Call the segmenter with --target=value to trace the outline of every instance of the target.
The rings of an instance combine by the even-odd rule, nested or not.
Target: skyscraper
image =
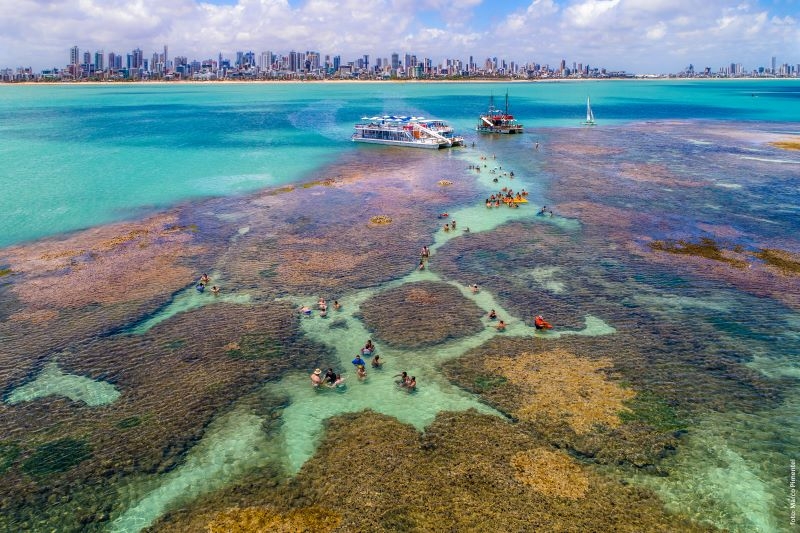
[[[96,70],[100,72],[104,71],[104,54],[103,50],[95,51],[94,58],[94,62]]]
[[[80,52],[78,46],[73,46],[70,50],[70,65],[78,65],[80,62]]]

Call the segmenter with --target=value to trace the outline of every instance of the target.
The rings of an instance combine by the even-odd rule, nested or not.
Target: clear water
[[[797,81],[740,81],[692,82],[687,81],[481,84],[321,84],[117,85],[0,86],[0,213],[0,246],[122,219],[134,218],[152,210],[201,197],[240,194],[266,187],[295,182],[354,147],[349,138],[353,124],[363,116],[378,113],[404,113],[445,118],[459,130],[470,135],[479,114],[488,104],[488,95],[510,91],[511,110],[532,132],[547,126],[576,126],[583,118],[586,95],[591,95],[597,121],[605,125],[635,121],[704,119],[800,122]]]
[[[260,392],[286,398],[278,429],[264,432],[264,418],[249,408],[252,390],[214,408],[214,415],[174,469],[126,477],[104,498],[113,505],[106,531],[137,531],[172,510],[260,468],[274,468],[292,477],[315,452],[328,417],[370,409],[398,418],[422,431],[443,410],[499,413],[445,379],[436,367],[501,334],[491,327],[428,352],[377,346],[385,366],[359,382],[349,362],[370,335],[357,313],[361,303],[383,290],[416,281],[444,281],[485,311],[493,308],[510,324],[503,335],[555,339],[566,334],[628,339],[640,329],[687,324],[680,342],[670,337],[652,347],[659,357],[683,361],[723,351],[733,365],[750,369],[784,391],[778,406],[733,405],[724,410],[700,409],[677,453],[664,461],[670,477],[630,476],[632,481],[656,490],[667,508],[733,531],[783,531],[789,458],[798,451],[800,313],[779,299],[671,265],[649,264],[628,247],[636,238],[694,238],[725,230],[731,242],[752,250],[767,244],[798,253],[797,153],[774,150],[763,141],[800,131],[800,85],[791,81],[729,81],[711,83],[686,82],[515,84],[330,84],[0,87],[0,245],[18,244],[181,204],[204,212],[210,209],[234,236],[213,240],[223,263],[238,261],[224,251],[269,226],[249,211],[269,212],[249,205],[246,194],[266,187],[316,180],[358,160],[382,179],[382,148],[353,146],[349,139],[352,124],[365,114],[399,111],[448,119],[478,145],[475,150],[417,155],[433,170],[455,180],[459,201],[439,203],[461,231],[432,230],[428,238],[435,260],[475,236],[490,235],[521,222],[549,230],[535,233],[541,247],[527,256],[513,249],[484,258],[467,247],[460,258],[472,279],[450,279],[435,268],[408,273],[367,287],[354,287],[338,297],[343,310],[301,319],[299,335],[327,346],[346,378],[344,387],[312,389],[308,369],[290,369],[277,381],[259,384]],[[60,333],[43,327],[36,334],[50,339],[39,352],[25,355],[42,361],[26,380],[6,380],[1,413],[22,421],[30,410],[54,395],[66,397],[85,413],[126,409],[125,374],[132,367],[150,368],[146,358],[125,364],[120,376],[63,374],[53,360]],[[210,306],[235,305],[245,310],[269,304],[255,287],[227,287],[217,298],[188,287],[165,297],[156,310],[127,317],[125,329],[97,329],[73,344],[106,342],[122,351],[138,344],[159,349],[173,341],[170,324]],[[526,134],[504,138],[478,137],[470,130],[491,94],[509,89],[513,111],[526,126]],[[540,302],[572,313],[573,325],[542,334],[532,329],[514,297],[533,290]],[[606,219],[534,216],[538,205],[559,204],[553,200],[594,203],[607,210]],[[531,192],[526,209],[486,209],[484,199],[503,184]],[[5,339],[19,345],[10,317],[18,303],[0,299]],[[607,148],[591,165],[562,147],[574,144]],[[327,189],[307,191],[323,219],[326,203],[348,202]],[[404,370],[417,376],[420,388],[412,395],[394,385],[394,375]],[[648,215],[626,229],[630,243],[615,233],[626,209]],[[578,128],[590,93],[599,128]],[[317,293],[283,296],[294,307],[314,304]],[[644,185],[623,179],[632,164],[652,181]],[[508,290],[492,291],[482,283],[486,277],[504,277]],[[600,195],[591,183],[620,183],[617,193]],[[580,176],[587,187],[566,191],[570,176]],[[200,198],[236,196],[211,206]],[[466,284],[480,281],[481,291],[473,295]],[[621,343],[604,355],[612,358],[626,347]],[[226,271],[210,271],[224,287]],[[14,277],[0,279],[0,291],[14,283]],[[492,179],[513,168],[515,178]],[[669,179],[658,178],[661,167],[669,169]],[[59,529],[60,521],[51,517],[48,528]],[[486,164],[479,175],[468,167]],[[0,249],[0,269],[8,264]]]

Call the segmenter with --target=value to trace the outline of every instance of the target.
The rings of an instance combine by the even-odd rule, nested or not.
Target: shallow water
[[[477,146],[443,154],[345,148],[339,159],[324,162],[311,146],[295,175],[319,168],[313,179],[340,178],[338,186],[317,185],[275,195],[223,199],[179,208],[180,223],[195,224],[206,254],[180,258],[222,285],[220,296],[197,292],[190,279],[141,304],[98,303],[75,309],[65,306],[40,326],[25,321],[50,316],[19,313],[37,307],[12,291],[30,272],[0,277],[2,331],[9,348],[0,415],[5,448],[19,450],[1,473],[10,488],[39,487],[45,497],[17,507],[6,493],[3,528],[134,531],[250,474],[267,471],[292,479],[315,453],[331,417],[372,409],[424,431],[442,411],[476,410],[514,423],[482,399],[444,378],[438,366],[504,335],[554,345],[580,337],[599,337],[593,356],[610,358],[625,381],[639,390],[653,391],[689,413],[686,433],[675,452],[658,465],[670,474],[664,478],[628,467],[603,467],[610,474],[655,490],[670,512],[690,514],[696,521],[735,531],[787,531],[784,501],[788,463],[800,443],[797,433],[800,315],[778,290],[793,278],[766,277],[752,256],[752,274],[710,261],[698,264],[681,256],[655,257],[645,244],[652,239],[710,239],[751,252],[768,246],[798,253],[794,166],[776,161],[800,162],[798,155],[740,139],[743,126],[763,137],[796,125],[757,121],[728,126],[717,122],[632,124],[592,129],[550,128],[511,138],[476,137]],[[372,332],[364,324],[360,306],[391,288],[429,281],[447,283],[484,312],[494,308],[509,326],[499,333],[484,315],[479,332],[421,349],[404,349],[376,341],[384,366],[359,382],[350,362]],[[90,443],[92,457],[42,477],[28,464],[42,444],[65,436]],[[319,130],[321,150],[338,151],[337,139],[352,102],[337,88],[327,95]],[[529,190],[529,205],[486,209],[485,197],[504,186]],[[333,367],[345,376],[344,388],[311,388],[309,375],[315,366]],[[713,117],[731,109],[715,102],[721,89],[733,103],[745,86],[731,84],[703,94],[702,103]],[[302,318],[295,310],[322,296],[342,302],[342,310]],[[383,102],[414,107],[434,89],[423,86],[406,95],[377,93]],[[304,131],[315,128],[310,103],[288,116],[292,127]],[[556,98],[549,88],[520,86],[520,102]],[[403,370],[417,377],[418,390],[411,394],[395,385],[394,376]],[[390,212],[395,222],[385,231],[365,226],[370,216]],[[46,500],[74,479],[73,501],[54,505]],[[429,245],[433,253],[425,271],[415,270],[420,243]],[[540,312],[557,327],[542,334],[531,327],[532,317]],[[386,249],[364,261],[360,238]],[[232,143],[257,143],[250,132],[228,132]],[[245,101],[262,97],[250,87],[231,89]],[[77,525],[75,505],[98,510]],[[209,194],[227,194],[238,187],[236,178]],[[61,332],[71,335],[67,353],[55,342]],[[536,217],[539,206],[553,206],[554,217]],[[33,353],[18,351],[32,330]],[[432,109],[452,109],[443,99],[432,99]],[[191,91],[207,105],[212,98],[198,88]],[[456,219],[459,230],[444,232],[443,223]],[[298,142],[296,138],[275,133],[276,142]],[[744,120],[763,114],[742,107]],[[457,93],[472,94],[477,88],[454,86]],[[442,176],[454,182],[452,186],[436,186]],[[755,148],[764,155],[741,157]]]

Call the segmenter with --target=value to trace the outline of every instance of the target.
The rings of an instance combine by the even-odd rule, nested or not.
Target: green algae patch
[[[122,429],[129,429],[140,425],[142,421],[140,417],[136,416],[132,416],[121,420],[115,424],[117,428]]]
[[[490,375],[478,375],[473,382],[474,390],[480,393],[486,392],[497,387],[501,387],[507,383],[508,383],[508,379],[504,376]]]
[[[686,420],[679,416],[675,408],[662,398],[647,391],[637,393],[637,396],[625,402],[629,410],[623,411],[619,414],[620,418],[624,423],[639,422],[643,423],[659,431],[676,431],[685,429],[688,425]]]
[[[13,273],[13,270],[9,268],[3,268],[5,269],[0,269],[0,277],[8,276],[9,275]]]
[[[780,269],[782,273],[796,275],[800,274],[800,261],[797,254],[792,254],[786,251],[774,249],[762,249],[761,251],[753,254],[768,265]]]
[[[748,264],[743,260],[730,257],[725,254],[725,250],[721,248],[713,239],[704,237],[695,243],[683,240],[673,241],[669,240],[661,241],[653,241],[648,244],[651,249],[655,251],[661,251],[678,255],[685,255],[699,257],[726,263],[737,268],[745,268]],[[734,252],[742,252],[740,248]]]
[[[36,450],[22,465],[22,471],[36,477],[40,477],[68,470],[93,456],[91,446],[85,441],[69,438],[65,438],[41,445]]]
[[[264,359],[271,359],[281,357],[284,353],[283,348],[283,344],[278,340],[269,335],[261,334],[245,334],[238,343],[232,343],[227,346],[226,352],[228,356],[237,359],[251,360]]]
[[[0,475],[2,475],[13,463],[20,454],[19,446],[15,443],[7,441],[0,441]]]

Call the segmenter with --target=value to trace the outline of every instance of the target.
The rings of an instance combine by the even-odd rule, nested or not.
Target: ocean
[[[322,83],[0,86],[0,473],[0,530],[125,531],[295,527],[323,531],[590,529],[792,531],[792,483],[800,435],[800,363],[800,205],[797,201],[800,152],[778,146],[800,135],[800,84],[795,80],[654,80],[539,83]],[[465,147],[435,151],[352,144],[349,134],[360,117],[386,113],[447,119],[466,139]],[[473,130],[491,95],[501,105],[506,95],[524,135],[481,136]],[[359,380],[350,362],[367,339],[374,339],[384,364]],[[344,375],[345,387],[313,389],[308,377],[317,367]],[[515,207],[485,207],[490,197],[511,191],[529,200]],[[417,377],[413,394],[394,383],[402,370]],[[589,96],[598,126],[581,126]],[[195,286],[205,271],[221,294]],[[532,327],[538,313],[555,325],[550,331]],[[503,331],[487,315],[491,309],[507,324]],[[423,244],[432,256],[418,268]]]

